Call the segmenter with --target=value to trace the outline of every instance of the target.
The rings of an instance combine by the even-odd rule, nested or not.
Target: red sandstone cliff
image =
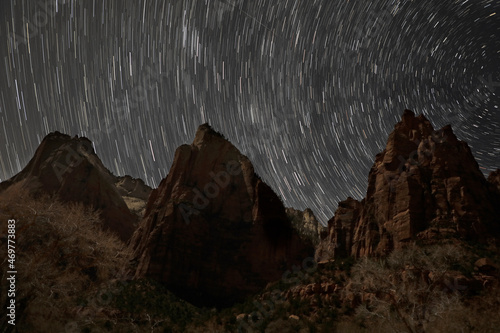
[[[328,234],[317,249],[316,256],[320,261],[336,256],[353,255],[357,257],[367,255],[382,255],[418,239],[425,241],[451,236],[480,242],[496,241],[500,231],[500,200],[498,188],[498,172],[490,176],[490,182],[486,181],[467,144],[457,139],[449,125],[435,132],[429,121],[422,115],[416,117],[412,111],[405,110],[401,121],[395,125],[393,132],[389,136],[385,150],[377,155],[368,177],[368,186],[366,197],[360,202],[350,198],[340,203],[334,217],[330,220]]]
[[[178,295],[197,305],[224,306],[240,300],[264,287],[268,282],[280,279],[284,271],[294,264],[299,264],[306,258],[313,255],[313,249],[302,241],[292,226],[279,197],[255,173],[251,161],[229,142],[205,124],[200,126],[191,145],[182,145],[177,149],[172,166],[168,175],[150,196],[145,216],[130,242],[137,264],[135,278],[147,277],[161,282]]]

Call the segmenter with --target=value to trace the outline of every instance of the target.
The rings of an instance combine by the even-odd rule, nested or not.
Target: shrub
[[[384,259],[363,258],[356,263],[352,270],[352,278],[349,290],[363,300],[363,304],[356,309],[357,317],[369,322],[378,321],[395,331],[405,330],[411,332],[422,332],[427,331],[431,323],[439,319],[441,315],[461,306],[461,297],[460,290],[448,290],[442,286],[447,275],[453,268],[467,260],[466,252],[460,247],[451,245],[423,248],[413,246],[403,250],[397,250]],[[428,277],[432,274],[432,279]]]
[[[115,236],[102,230],[99,214],[76,204],[63,204],[53,198],[43,197],[34,199],[16,183],[0,195],[0,219],[1,233],[6,233],[8,219],[16,219],[16,254],[17,286],[16,301],[18,305],[16,328],[20,331],[65,331],[65,327],[76,315],[79,305],[86,304],[87,296],[96,291],[101,283],[114,277],[126,264],[128,255],[124,244]],[[5,289],[6,273],[5,264],[2,268],[1,287]],[[8,301],[3,293],[0,300],[2,306]],[[2,244],[0,256],[3,257],[7,247]],[[5,325],[6,316],[0,318],[0,324]]]

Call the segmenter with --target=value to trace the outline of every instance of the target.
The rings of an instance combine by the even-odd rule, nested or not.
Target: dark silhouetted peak
[[[205,123],[200,126],[191,145],[182,145],[176,150],[173,163],[168,175],[150,195],[145,216],[131,240],[131,247],[138,265],[135,271],[135,278],[147,277],[157,280],[182,297],[197,305],[224,306],[243,299],[250,294],[257,292],[269,282],[280,279],[284,268],[299,264],[313,252],[312,246],[302,241],[292,226],[280,198],[255,173],[251,162],[235,147]]]
[[[34,156],[23,170],[10,179],[0,184],[0,192],[15,184],[19,184],[34,197],[45,194],[55,196],[64,202],[77,202],[101,211],[101,216],[104,221],[105,228],[115,232],[124,242],[129,239],[133,231],[133,226],[137,219],[130,211],[115,186],[116,179],[109,170],[105,168],[98,156],[94,152],[91,141],[86,138],[71,137],[59,132],[54,132],[47,135],[36,150]]]
[[[293,228],[305,239],[312,242],[315,246],[319,243],[322,233],[327,230],[319,222],[316,218],[313,212],[309,207],[302,211],[292,208],[286,208],[286,212],[289,218],[292,222]]]
[[[206,123],[199,126],[196,132],[193,144],[199,148],[200,148],[214,141],[218,141],[221,145],[224,142],[230,143],[222,134],[216,131],[207,123]],[[221,146],[219,145],[211,145],[215,148]]]
[[[74,143],[79,144],[85,147],[86,150],[90,153],[94,153],[91,140],[85,137],[78,137],[78,134],[73,137],[72,137],[66,134],[60,133],[62,132],[55,131],[55,132],[48,133],[42,141],[42,144],[44,141],[55,142],[59,143],[60,145],[65,144]]]

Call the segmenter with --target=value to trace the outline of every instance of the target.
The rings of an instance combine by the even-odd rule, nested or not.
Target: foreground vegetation
[[[128,260],[128,255],[124,244],[116,237],[102,230],[98,213],[89,210],[80,205],[66,205],[47,197],[33,199],[16,185],[3,192],[0,198],[0,206],[1,234],[7,235],[7,219],[16,219],[15,235],[17,282],[16,302],[17,306],[17,321],[16,328],[18,332],[64,332],[80,309],[79,302],[97,291],[103,283],[107,283],[117,276]],[[7,264],[3,261],[1,269],[2,290],[6,290],[6,272]],[[2,316],[0,322],[3,332],[13,328],[6,323],[6,317]],[[0,254],[0,258],[6,258],[7,245],[3,240]],[[6,294],[2,291],[0,302],[3,306],[7,303]]]
[[[475,263],[479,258],[489,258],[490,262],[499,263],[498,251],[479,244],[468,244],[451,239],[436,245],[412,246],[394,252],[386,258],[372,258],[355,261],[351,258],[318,264],[306,259],[302,267],[296,267],[285,273],[280,281],[270,284],[260,294],[230,308],[220,309],[198,308],[176,297],[160,284],[146,280],[132,280],[127,274],[129,254],[125,245],[116,237],[102,230],[98,213],[78,205],[63,204],[48,197],[33,199],[19,188],[14,186],[0,195],[0,234],[7,235],[7,219],[16,219],[17,306],[18,305],[16,332],[304,332],[496,332],[500,326],[498,311],[500,307],[500,294],[498,284],[498,270],[480,271]],[[2,290],[0,303],[6,307],[6,262],[1,267]],[[0,320],[2,332],[14,332],[4,316]],[[0,258],[6,258],[6,245],[3,237]]]

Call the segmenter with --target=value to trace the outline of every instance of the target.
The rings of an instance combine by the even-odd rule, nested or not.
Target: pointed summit
[[[489,240],[498,241],[500,227],[497,217],[500,213],[498,206],[499,194],[494,185],[494,175],[490,184],[486,181],[466,142],[458,140],[449,125],[435,131],[429,121],[422,115],[416,117],[412,111],[405,110],[401,121],[397,123],[389,136],[385,150],[377,155],[368,177],[368,187],[366,197],[360,202],[351,198],[341,203],[334,216],[329,222],[329,233],[317,252],[318,259],[322,260],[340,255],[382,255],[418,239],[431,242],[444,237],[453,237],[484,242]]]
[[[400,156],[407,156],[412,152],[416,150],[420,141],[424,138],[427,138],[434,130],[430,122],[422,115],[415,117],[415,114],[409,110],[405,110],[402,117],[402,120],[395,125],[394,129],[389,136],[384,153],[383,162],[388,169],[394,170],[400,163]]]
[[[94,151],[90,139],[73,137],[58,132],[54,132],[49,134],[42,140],[33,157],[22,171],[8,180],[0,184],[0,193],[15,184],[27,189],[32,196],[37,196],[45,194],[53,195],[63,202],[77,202],[101,210],[105,228],[115,232],[123,241],[127,241],[132,234],[136,218],[130,211],[114,184],[118,179],[106,168]]]
[[[39,176],[44,162],[51,158],[53,163],[70,164],[71,158],[76,156],[66,154],[56,153],[64,151],[70,152],[79,151],[82,153],[91,154],[95,155],[90,140],[83,138],[72,138],[68,135],[56,131],[48,134],[42,141],[36,151],[33,158],[29,162],[27,166],[19,173],[7,181],[2,183],[4,187],[12,182],[16,182],[31,176]]]
[[[221,144],[229,143],[232,147],[232,145],[229,141],[225,139],[223,135],[213,129],[208,123],[201,124],[197,129],[194,140],[192,144],[200,148],[204,146],[213,141],[217,141]]]
[[[303,242],[293,228],[280,199],[255,173],[251,162],[233,144],[205,124],[199,127],[192,144],[179,146],[175,154],[174,161],[168,175],[150,196],[145,216],[131,240],[131,248],[138,265],[135,271],[135,278],[151,278],[165,284],[171,291],[197,305],[214,306],[224,306],[242,300],[247,296],[260,290],[269,282],[280,279],[286,266],[301,265],[302,261],[313,254],[312,245]]]

